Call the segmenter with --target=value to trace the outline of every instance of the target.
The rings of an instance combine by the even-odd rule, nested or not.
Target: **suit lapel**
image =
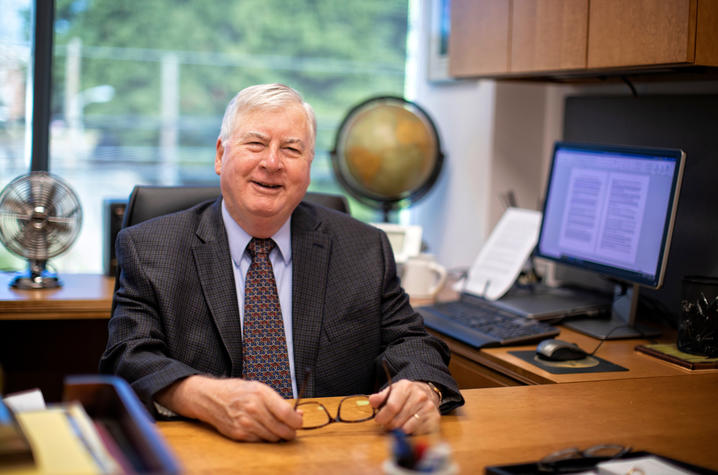
[[[241,377],[242,373],[242,346],[240,320],[234,277],[226,234],[221,217],[221,198],[208,208],[203,214],[196,233],[201,243],[193,247],[193,252],[201,287],[223,343],[231,361],[231,368],[228,376]]]
[[[324,306],[331,242],[329,235],[317,230],[319,223],[311,208],[300,205],[295,211],[292,218],[292,255],[293,265],[292,318],[295,371],[298,383],[301,384],[305,368],[314,368],[317,354],[324,313]],[[312,373],[307,389],[308,396],[314,393],[314,378]]]

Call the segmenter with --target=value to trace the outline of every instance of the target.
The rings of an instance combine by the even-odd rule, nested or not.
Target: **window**
[[[212,2],[167,0],[56,0],[55,8],[49,169],[73,186],[82,203],[84,216],[83,230],[71,250],[52,261],[63,272],[102,272],[102,254],[106,239],[103,229],[103,201],[125,199],[135,184],[218,184],[213,167],[216,140],[225,105],[236,92],[252,83],[283,82],[299,90],[316,111],[318,120],[317,150],[312,172],[312,190],[342,193],[333,177],[329,155],[339,123],[351,106],[376,94],[403,95],[408,19],[408,0],[357,0],[342,2],[331,0],[216,0]],[[353,213],[368,220],[375,219],[373,212],[352,202]],[[13,173],[27,170],[27,163],[21,163]]]
[[[26,106],[28,94],[31,90],[30,76],[31,72],[32,26],[32,7],[31,0],[6,0],[0,3],[2,10],[0,17],[0,176],[2,180],[1,187],[17,176],[27,172],[30,166],[29,155],[29,128],[30,118],[26,116]],[[0,270],[17,268],[24,265],[23,261],[10,253],[0,244]]]

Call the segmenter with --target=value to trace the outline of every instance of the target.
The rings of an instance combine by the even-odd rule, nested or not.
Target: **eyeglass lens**
[[[370,419],[375,415],[375,411],[371,405],[367,396],[351,396],[342,400],[338,410],[338,419],[342,421],[351,422],[359,422]]]
[[[300,401],[305,389],[310,371],[307,370],[295,404],[295,409],[301,407],[303,414],[303,420],[302,429],[313,429],[322,427],[334,422],[346,422],[350,423],[367,421],[373,418],[377,411],[371,406],[368,396],[362,395],[347,396],[341,400],[338,406],[336,419],[331,416],[325,406],[318,402],[312,401]],[[391,393],[391,376],[385,361],[381,362],[386,375],[389,386],[385,399],[379,407],[379,409],[385,405],[388,398]]]
[[[298,405],[301,409],[303,413],[303,420],[302,429],[320,428],[333,422],[361,422],[372,419],[375,415],[375,411],[369,402],[367,396],[360,395],[358,396],[352,396],[342,399],[338,407],[336,419],[332,418],[325,407],[320,403],[312,401],[303,402]]]

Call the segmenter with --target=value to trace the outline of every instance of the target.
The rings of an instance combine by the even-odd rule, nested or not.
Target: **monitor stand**
[[[616,284],[610,319],[592,318],[580,318],[566,320],[562,325],[577,331],[602,340],[637,338],[652,338],[660,335],[660,331],[653,327],[636,324],[636,313],[638,305],[639,291],[639,286],[635,284]]]

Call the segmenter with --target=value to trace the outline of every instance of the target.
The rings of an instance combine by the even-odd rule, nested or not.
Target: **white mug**
[[[433,299],[442,288],[446,280],[447,274],[446,269],[435,261],[432,255],[423,254],[422,255],[411,257],[406,261],[402,274],[402,285],[404,289],[411,297],[419,299]]]

